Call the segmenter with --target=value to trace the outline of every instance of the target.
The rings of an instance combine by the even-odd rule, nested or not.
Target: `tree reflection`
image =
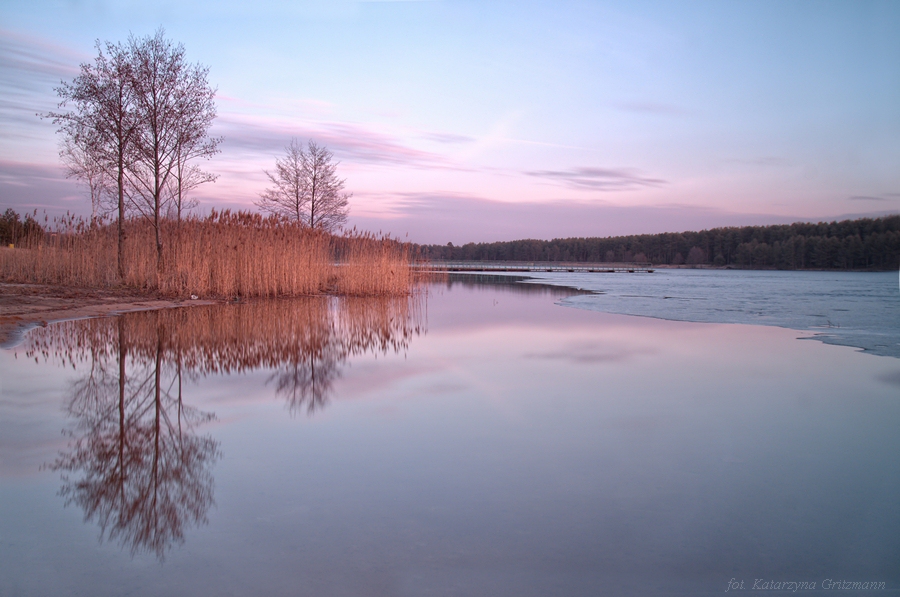
[[[312,299],[258,302],[132,313],[113,318],[64,322],[31,332],[24,349],[28,357],[59,361],[85,372],[72,383],[65,409],[73,421],[69,447],[49,466],[62,474],[61,495],[84,510],[85,520],[99,524],[102,540],[116,541],[134,553],[149,552],[162,559],[169,548],[184,541],[185,530],[207,523],[207,513],[214,501],[214,481],[211,468],[220,455],[218,441],[196,430],[215,416],[184,404],[184,383],[204,375],[268,369],[277,395],[284,398],[290,411],[312,414],[326,405],[349,357],[368,352],[385,353],[406,350],[412,337],[424,332],[419,299]]]
[[[192,431],[196,426],[212,419],[213,415],[184,405],[182,394],[182,370],[180,361],[166,362],[161,329],[155,353],[149,358],[130,358],[124,321],[119,320],[115,359],[100,359],[94,352],[88,374],[74,383],[66,409],[76,422],[71,445],[51,466],[64,474],[61,495],[84,510],[85,520],[99,523],[102,538],[117,541],[135,554],[142,551],[151,552],[162,560],[169,546],[183,542],[185,529],[206,522],[206,514],[213,501],[213,479],[210,468],[219,455],[218,442],[207,436],[198,436]]]
[[[340,377],[342,360],[346,359],[329,347],[325,352],[311,357],[305,362],[292,363],[284,366],[270,376],[268,382],[275,381],[276,394],[281,396],[286,400],[289,410],[293,413],[301,412],[305,408],[307,414],[311,415],[326,404],[332,391],[334,381]]]

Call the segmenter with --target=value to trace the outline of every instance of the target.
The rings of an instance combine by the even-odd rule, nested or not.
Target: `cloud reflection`
[[[646,349],[636,350],[623,347],[611,346],[593,342],[583,342],[570,345],[562,350],[527,354],[525,358],[554,360],[558,360],[576,364],[616,363],[625,361],[639,355],[649,354],[652,352]]]

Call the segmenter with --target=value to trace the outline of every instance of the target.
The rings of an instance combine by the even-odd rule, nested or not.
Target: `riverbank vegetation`
[[[88,288],[121,288],[170,297],[277,297],[333,293],[351,296],[402,295],[412,291],[409,247],[392,239],[367,233],[339,232],[347,220],[349,193],[343,193],[344,179],[338,178],[332,152],[310,139],[305,148],[293,139],[286,159],[276,161],[276,173],[267,173],[275,187],[262,193],[259,205],[269,216],[246,212],[214,211],[206,217],[190,214],[197,201],[191,194],[199,185],[215,181],[217,176],[200,168],[199,161],[214,157],[223,138],[208,135],[216,115],[215,90],[208,82],[209,67],[188,62],[183,45],[168,40],[161,28],[152,37],[130,37],[125,43],[98,43],[95,61],[81,64],[78,76],[55,89],[60,99],[59,110],[42,115],[59,126],[62,159],[70,176],[79,180],[90,192],[91,220],[68,217],[41,225],[33,214],[23,219],[8,209],[0,223],[4,249],[0,252],[0,280]]]
[[[571,238],[548,240],[523,240],[488,243],[469,243],[461,246],[445,245],[426,245],[419,247],[422,256],[432,260],[610,262],[649,262],[658,265],[726,266],[753,269],[897,269],[900,265],[900,215],[871,219],[867,218],[827,223],[798,223],[786,225],[731,227],[691,232],[634,235],[600,238]]]
[[[409,246],[392,239],[354,231],[335,235],[275,216],[265,217],[256,213],[223,211],[205,217],[187,216],[181,220],[163,219],[158,228],[140,217],[124,221],[124,251],[119,255],[117,223],[92,222],[70,217],[42,227],[31,217],[30,233],[19,237],[14,249],[4,245],[0,252],[0,281],[63,285],[75,287],[104,288],[118,287],[169,297],[282,297],[332,293],[350,296],[384,296],[409,294],[415,283]],[[156,235],[161,234],[163,251],[160,256]]]

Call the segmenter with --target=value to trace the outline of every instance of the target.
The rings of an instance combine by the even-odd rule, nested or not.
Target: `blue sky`
[[[222,152],[206,165],[220,180],[197,191],[202,207],[249,208],[266,185],[264,172],[293,137],[314,139],[334,150],[352,196],[350,223],[419,241],[436,243],[673,231],[717,226],[832,219],[850,215],[900,212],[900,2],[315,2],[1,2],[0,14],[0,203],[20,209],[90,213],[85,191],[62,175],[53,125],[33,115],[55,106],[54,84],[73,77],[80,62],[92,60],[94,40],[124,41],[130,33],[144,37],[162,26],[170,38],[184,44],[188,59],[208,65],[220,112],[213,133],[225,136]]]

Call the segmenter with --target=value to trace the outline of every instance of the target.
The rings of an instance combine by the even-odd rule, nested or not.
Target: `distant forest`
[[[874,219],[868,218],[827,223],[797,223],[789,225],[730,227],[691,232],[634,235],[600,238],[569,238],[546,241],[533,239],[487,243],[469,243],[461,246],[445,245],[421,245],[418,250],[423,257],[433,260],[497,261],[617,262],[650,262],[656,265],[705,265],[760,269],[896,269],[900,263],[900,214]]]

